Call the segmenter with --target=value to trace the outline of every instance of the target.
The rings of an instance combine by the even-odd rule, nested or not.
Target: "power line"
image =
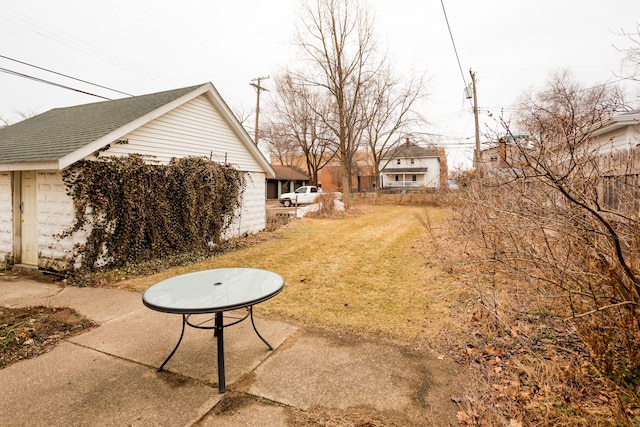
[[[9,74],[43,83],[62,88],[100,98],[107,100],[112,100],[109,98],[71,87],[33,76],[11,70],[6,69],[4,68],[0,68],[0,72]]]
[[[71,48],[123,69],[142,75],[152,80],[157,80],[161,79],[166,82],[175,82],[174,77],[162,75],[157,69],[152,70],[110,53],[99,47],[94,46],[83,40],[50,26],[31,17],[12,10],[1,4],[0,9],[3,9],[0,19],[6,20],[26,29],[36,33],[40,36]]]
[[[462,109],[462,110],[445,113],[437,115],[429,116],[429,120],[432,121],[445,121],[457,118],[460,118],[473,111],[472,109]]]
[[[452,32],[447,15],[444,4],[444,0],[441,0],[441,3],[445,19],[448,29],[452,43],[457,62],[459,67],[464,85],[465,89],[467,86],[466,80],[464,76],[464,75],[457,50]]]
[[[61,73],[45,68],[5,56],[0,54],[0,58],[2,58],[25,65],[44,71],[77,81],[118,93],[129,96],[134,96],[134,95],[114,89],[101,85],[84,80],[77,78]]]

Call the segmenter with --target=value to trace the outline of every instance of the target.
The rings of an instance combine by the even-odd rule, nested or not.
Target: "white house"
[[[604,154],[625,152],[636,149],[640,144],[640,109],[616,115],[600,125],[590,134],[589,147],[597,149],[599,154]]]
[[[380,186],[384,189],[412,189],[427,188],[438,189],[440,186],[440,156],[427,149],[414,144],[407,138],[406,142],[392,150],[383,158],[383,168],[380,174]]]
[[[258,232],[266,227],[266,179],[276,176],[273,169],[211,83],[116,100],[55,109],[7,127],[0,129],[0,264],[9,263],[34,267],[47,268],[70,259],[74,243],[84,243],[86,236],[78,234],[61,240],[57,235],[71,226],[74,221],[74,209],[71,197],[67,195],[60,171],[77,161],[96,159],[99,152],[100,157],[139,154],[151,157],[159,163],[168,163],[171,159],[189,156],[204,156],[220,163],[229,164],[246,174],[246,189],[242,196],[241,210],[229,233],[233,235]]]
[[[589,154],[597,156],[599,160],[599,171],[603,179],[603,185],[602,192],[604,205],[610,208],[619,209],[623,200],[635,200],[632,204],[632,211],[637,211],[637,201],[640,197],[640,109],[617,115],[613,117],[596,127],[590,135],[589,142],[586,147]]]

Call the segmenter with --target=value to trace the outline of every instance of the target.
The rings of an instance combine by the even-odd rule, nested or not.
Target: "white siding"
[[[440,182],[440,164],[438,158],[416,158],[412,165],[410,159],[401,157],[399,165],[396,159],[390,161],[381,173],[382,184],[383,188],[410,187],[424,187],[438,189]],[[412,175],[417,175],[417,181],[412,181]],[[396,174],[400,177],[399,181],[395,181]],[[406,171],[410,168],[417,171]],[[427,169],[426,174],[423,169]]]
[[[154,156],[160,163],[168,163],[171,158],[178,158],[190,156],[203,156],[221,164],[230,164],[240,170],[248,172],[262,172],[262,168],[232,128],[224,119],[222,114],[216,110],[206,97],[202,95],[156,119],[132,132],[122,139],[128,140],[128,144],[111,144],[111,147],[99,155],[126,155],[136,153]]]
[[[619,152],[633,148],[640,144],[640,126],[636,125],[637,126],[629,126],[599,135],[593,139],[592,146],[597,147],[600,154],[603,154],[611,152]]]
[[[440,170],[439,163],[438,159],[432,158],[423,160],[427,163],[425,165],[428,169],[426,179],[427,183],[427,187],[439,189],[440,179]]]
[[[426,158],[415,158],[411,164],[411,158],[406,158],[392,159],[384,168],[385,172],[391,173],[395,169],[418,168],[429,168],[438,167],[439,162],[437,157],[428,157]],[[400,163],[398,164],[397,160],[400,160]]]
[[[0,268],[1,270],[4,266],[5,255],[13,256],[13,223],[12,216],[13,212],[12,189],[12,173],[0,173]]]
[[[254,155],[252,143],[246,135],[237,134],[238,130],[225,120],[226,115],[217,110],[205,94],[184,104],[131,132],[123,138],[127,143],[111,143],[108,149],[99,153],[100,157],[139,154],[149,157],[160,163],[167,164],[171,159],[190,156],[205,157],[222,164],[226,163],[247,174],[247,187],[242,199],[240,214],[229,230],[226,237],[239,236],[246,233],[255,233],[266,228],[266,176],[260,162]],[[37,196],[39,236],[38,241],[39,268],[58,270],[66,268],[72,258],[75,244],[86,242],[86,232],[77,233],[73,236],[61,239],[60,234],[70,228],[74,221],[74,208],[72,198],[68,196],[60,172],[37,172]],[[12,200],[11,174],[0,174],[0,262],[6,253],[13,254]],[[86,158],[90,160],[96,159],[93,155]]]

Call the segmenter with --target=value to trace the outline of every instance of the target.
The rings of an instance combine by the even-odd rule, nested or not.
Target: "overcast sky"
[[[295,50],[290,45],[297,16],[298,0],[177,0],[23,0],[0,3],[0,69],[24,74],[113,99],[204,83],[212,82],[233,110],[251,113],[255,107],[255,90],[249,84],[253,78],[274,75],[278,69],[296,60]],[[376,16],[376,32],[395,64],[398,73],[419,72],[429,80],[429,100],[424,113],[431,124],[425,131],[438,136],[433,140],[446,146],[467,148],[450,150],[449,166],[468,165],[474,140],[474,125],[471,105],[463,96],[463,88],[470,82],[469,69],[476,71],[481,127],[495,127],[489,112],[495,116],[503,110],[510,115],[517,97],[529,88],[541,88],[554,70],[569,69],[585,86],[616,81],[624,66],[624,55],[616,50],[631,47],[630,41],[618,34],[622,31],[634,31],[640,19],[640,0],[533,0],[369,0],[367,4]],[[0,71],[0,117],[11,122],[19,121],[19,113],[40,113],[52,108],[101,101],[99,98],[39,82]],[[19,63],[16,60],[117,90],[112,91],[76,81]],[[640,108],[637,96],[640,83],[619,82],[628,92],[636,108]],[[459,64],[454,51],[443,8],[443,3],[458,53]]]

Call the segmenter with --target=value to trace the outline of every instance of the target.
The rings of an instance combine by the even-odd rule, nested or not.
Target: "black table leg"
[[[224,329],[223,314],[222,312],[215,312],[215,333],[217,340],[217,355],[218,375],[219,393],[225,393],[226,389],[225,373],[224,354],[224,340],[223,333]]]
[[[258,331],[256,327],[254,322],[252,306],[249,306],[248,308],[253,328],[258,337],[266,344],[270,351],[274,349]]]
[[[165,365],[172,357],[175,353],[179,346],[183,338],[185,330],[185,326],[187,322],[187,316],[183,314],[182,317],[182,328],[181,332],[180,337],[176,345],[172,351],[169,355],[157,370],[158,372],[162,371]]]

